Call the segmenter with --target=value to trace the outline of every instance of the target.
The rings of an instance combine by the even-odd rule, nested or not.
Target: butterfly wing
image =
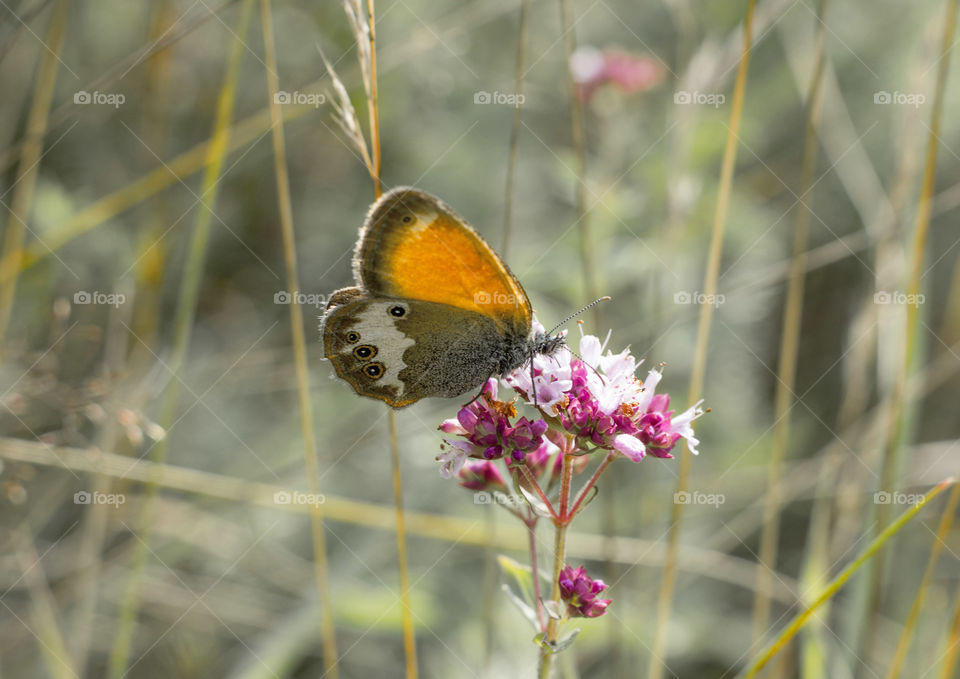
[[[328,309],[324,317],[322,331],[325,355],[333,364],[338,376],[347,381],[359,395],[380,399],[397,409],[426,397],[454,397],[477,388],[498,369],[505,341],[492,319],[479,313],[444,304],[414,300],[358,296],[337,291],[344,303]],[[350,287],[347,291],[361,291]]]
[[[519,282],[489,245],[449,206],[429,194],[409,188],[398,188],[384,195],[372,206],[360,235],[354,263],[357,282],[373,296],[397,297],[445,304],[492,318],[503,334],[525,337],[530,333],[532,312],[528,298]]]

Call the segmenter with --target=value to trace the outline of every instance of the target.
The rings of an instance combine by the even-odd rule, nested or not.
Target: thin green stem
[[[516,188],[515,178],[518,150],[519,135],[521,120],[521,107],[518,103],[514,109],[509,142],[508,161],[506,175],[504,225],[501,244],[500,254],[506,260],[508,253],[512,232],[513,214],[513,206]],[[514,93],[519,101],[523,93],[525,69],[528,15],[530,0],[521,0],[515,67],[515,80]]]
[[[410,592],[410,582],[407,561],[406,532],[403,505],[403,495],[395,412],[391,409],[388,414],[390,437],[390,442],[396,515],[396,535],[401,594],[404,648],[405,652],[405,669],[407,679],[415,679],[417,675],[417,666],[416,651]]]
[[[728,130],[723,158],[720,181],[703,290],[705,295],[711,296],[716,293],[726,223],[738,145],[738,132],[741,122],[748,70],[750,61],[755,0],[749,0],[745,16],[742,49],[732,100]],[[679,535],[684,504],[674,503],[672,508],[663,578],[658,597],[657,614],[648,672],[649,679],[662,679],[665,667],[665,655],[666,635],[669,625],[674,587],[676,578]],[[705,304],[700,306],[697,341],[690,382],[689,401],[693,403],[699,400],[703,390],[710,330],[714,305]],[[685,441],[682,448],[676,492],[685,492],[688,484],[691,460],[689,448]]]
[[[566,537],[570,517],[567,512],[569,504],[572,474],[572,457],[563,452],[561,475],[560,506],[558,518],[554,519],[555,532],[554,541],[554,554],[551,598],[552,602],[559,602],[561,598],[559,578],[565,562]],[[555,617],[551,616],[547,624],[546,633],[541,643],[539,666],[539,679],[545,679],[549,677],[554,653],[550,647],[556,640],[558,631],[559,621]]]
[[[531,557],[531,564],[535,602],[541,633],[546,632],[546,622],[544,616],[543,605],[541,597],[541,592],[540,577],[538,565],[536,535],[537,517],[531,513],[531,516],[524,522],[528,530],[529,546]]]
[[[895,679],[899,676],[917,625],[936,566],[943,548],[948,540],[958,502],[960,498],[960,483],[955,484],[941,517],[935,537],[932,543],[928,560],[920,585],[909,612],[896,648],[887,677],[889,679]]]
[[[59,55],[64,41],[69,11],[69,0],[59,0],[54,7],[44,41],[45,48],[39,68],[25,132],[20,158],[5,230],[2,258],[0,258],[0,342],[4,339],[10,322],[19,273],[24,254],[24,242],[36,184],[43,152],[43,140],[48,127],[50,108],[58,71],[62,62]]]
[[[948,0],[941,43],[941,48],[929,131],[923,177],[915,225],[907,297],[918,300],[923,280],[923,270],[935,183],[938,152],[941,143],[940,132],[945,91],[959,0]],[[895,490],[902,451],[902,441],[909,403],[906,395],[907,385],[915,360],[920,304],[907,304],[903,357],[900,363],[890,400],[889,427],[885,444],[881,478],[881,490],[891,493]],[[880,602],[884,578],[882,562],[878,562],[873,569],[868,594],[869,609],[875,610]],[[877,524],[882,530],[889,519],[889,506],[882,504],[877,507]]]
[[[774,434],[769,463],[759,555],[758,584],[753,614],[753,641],[761,641],[767,633],[770,614],[770,602],[778,548],[781,493],[782,462],[787,452],[790,427],[790,414],[793,404],[804,295],[810,212],[807,206],[817,162],[818,150],[817,128],[819,121],[824,54],[825,12],[826,0],[820,0],[815,22],[816,38],[816,53],[814,69],[808,92],[800,188],[798,194],[806,199],[797,207],[789,281],[783,311],[774,418]]]
[[[590,490],[596,483],[602,473],[617,456],[612,450],[599,465],[585,485],[577,495],[570,510],[570,514],[571,518],[576,516],[582,504]]]
[[[198,213],[189,247],[174,320],[174,337],[170,364],[173,378],[166,390],[161,408],[160,424],[168,432],[175,421],[178,403],[180,379],[189,346],[211,227],[212,210],[216,203],[221,169],[229,144],[230,122],[232,116],[240,66],[245,50],[243,40],[250,22],[253,0],[244,0],[237,29],[229,52],[227,69],[219,95],[214,130],[210,144],[201,194],[207,204]],[[145,568],[151,527],[153,523],[158,486],[154,478],[145,483],[143,501],[138,519],[130,574],[122,599],[117,632],[109,659],[107,676],[111,679],[119,679],[126,674],[140,601],[139,592]],[[159,465],[165,461],[169,434],[152,450],[151,461]]]
[[[957,482],[952,478],[943,481],[926,494],[921,501],[905,512],[877,536],[862,554],[837,575],[805,610],[801,612],[763,652],[757,660],[751,664],[741,674],[737,675],[737,679],[749,679],[757,675],[768,663],[799,631],[820,606],[832,598],[857,570],[866,563],[901,529],[934,498],[951,485]]]
[[[370,129],[372,162],[372,176],[375,188],[375,194],[378,199],[382,192],[381,177],[381,154],[379,120],[379,108],[376,49],[374,0],[367,0],[368,17],[367,15],[370,60],[369,65],[369,95],[367,99]]]
[[[561,29],[564,40],[565,56],[565,69],[571,120],[571,140],[577,160],[576,197],[577,221],[579,236],[579,247],[586,297],[588,303],[598,298],[595,272],[593,264],[593,240],[588,219],[586,199],[587,189],[586,181],[587,163],[583,103],[576,95],[576,87],[570,67],[571,60],[576,48],[576,36],[572,16],[571,0],[559,0],[561,15]],[[594,307],[593,318],[597,321],[601,312],[600,306]]]
[[[939,679],[952,679],[957,665],[958,653],[960,653],[960,588],[958,588],[954,609],[951,626],[946,639],[946,649],[943,655],[943,659]]]
[[[304,444],[304,463],[309,488],[314,497],[320,496],[318,455],[313,422],[313,413],[302,311],[294,293],[300,289],[298,275],[291,195],[286,157],[282,116],[276,94],[279,89],[275,45],[270,0],[260,0],[261,20],[264,43],[268,100],[271,115],[275,173],[277,182],[279,214],[285,261],[287,287],[295,297],[289,306],[292,339],[297,383],[301,434]],[[339,677],[338,658],[330,595],[326,543],[321,505],[312,502],[310,515],[315,577],[321,611],[321,636],[323,648],[324,675],[333,679]]]

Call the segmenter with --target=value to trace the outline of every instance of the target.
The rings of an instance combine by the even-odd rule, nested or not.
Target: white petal
[[[671,417],[672,428],[676,431],[681,427],[688,427],[693,420],[704,414],[704,410],[700,407],[704,400],[702,399],[682,413]]]
[[[688,448],[692,454],[697,455],[698,451],[699,440],[694,436],[694,432],[691,422],[704,413],[700,405],[704,401],[701,399],[695,405],[678,415],[671,417],[671,427],[672,431],[682,436],[687,442]]]
[[[455,477],[465,463],[467,456],[464,451],[454,448],[455,449],[439,454],[437,460],[442,462],[440,470],[440,473],[443,478],[450,478]]]
[[[625,434],[620,434],[614,438],[613,444],[614,448],[625,455],[630,461],[639,462],[645,455],[645,446],[641,441],[633,436]]]
[[[579,347],[581,356],[586,363],[591,366],[597,367],[600,361],[602,348],[599,340],[596,336],[590,335],[584,335],[581,339]]]
[[[651,401],[654,396],[655,389],[662,377],[661,373],[655,369],[651,369],[648,373],[647,379],[643,383],[643,388],[637,400],[639,412],[645,412]]]

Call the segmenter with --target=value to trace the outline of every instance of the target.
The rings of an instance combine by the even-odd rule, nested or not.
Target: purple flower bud
[[[497,459],[503,456],[503,449],[499,445],[495,445],[487,448],[483,451],[483,457],[487,460]]]
[[[457,415],[457,419],[461,427],[468,432],[472,430],[477,426],[479,419],[478,414],[468,407],[465,407],[460,409]]]
[[[594,580],[587,575],[584,567],[571,568],[569,565],[564,567],[559,576],[559,583],[562,600],[567,603],[567,613],[572,617],[597,617],[603,614],[610,603],[611,599],[596,599],[597,595],[608,588],[602,580]]]
[[[460,480],[460,485],[470,490],[476,491],[491,490],[506,490],[506,482],[498,467],[493,461],[467,460],[456,477]]]

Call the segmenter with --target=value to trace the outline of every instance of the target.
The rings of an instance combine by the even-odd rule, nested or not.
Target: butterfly
[[[338,376],[348,382],[359,395],[381,400],[399,409],[426,397],[454,397],[479,388],[493,375],[505,375],[537,354],[551,354],[564,345],[564,336],[532,331],[532,307],[523,288],[498,255],[467,222],[437,197],[412,188],[395,188],[374,202],[359,233],[353,264],[356,285],[335,291],[330,297],[320,324],[325,357],[330,360]]]

